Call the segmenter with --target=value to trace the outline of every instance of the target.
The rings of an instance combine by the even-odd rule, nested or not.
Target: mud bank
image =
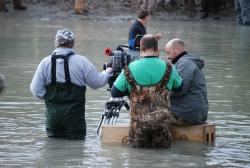
[[[0,12],[0,18],[4,19],[19,18],[33,19],[48,20],[63,20],[67,19],[74,20],[130,20],[135,18],[137,13],[140,8],[140,4],[136,1],[124,0],[86,0],[86,9],[84,13],[80,15],[74,13],[74,0],[61,0],[63,1],[55,0],[23,0],[23,5],[27,6],[27,10],[21,11],[17,11],[12,8],[12,4],[7,1],[6,5],[10,12]],[[196,13],[192,18],[185,15],[183,11],[183,7],[181,1],[179,0],[179,5],[173,6],[166,4],[160,7],[153,12],[152,18],[156,20],[169,21],[199,21],[200,19],[199,13],[200,7],[198,3],[196,5]],[[223,4],[222,8],[219,21],[226,21],[235,22],[235,13],[233,7],[231,3]],[[210,16],[206,21],[215,21]]]

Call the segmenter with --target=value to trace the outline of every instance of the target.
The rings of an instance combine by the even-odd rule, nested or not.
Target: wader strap
[[[68,62],[69,56],[67,56],[64,60],[64,64],[65,78],[66,83],[69,84],[71,81],[69,70],[69,67]]]
[[[54,55],[52,55],[51,60],[52,63],[51,68],[51,83],[54,84],[56,83],[56,60]]]
[[[56,59],[62,59],[64,60],[64,64],[65,80],[68,85],[71,81],[69,70],[69,67],[68,62],[69,56],[73,55],[75,53],[71,52],[66,55],[52,55],[51,59],[52,63],[51,68],[51,78],[52,84],[55,84],[56,82]]]
[[[135,89],[136,91],[137,87],[135,80],[132,75],[128,67],[129,66],[125,66],[124,71],[125,76],[128,81],[128,82],[131,86],[134,91]]]
[[[172,70],[172,64],[168,62],[166,62],[166,71],[163,77],[160,82],[157,86],[156,88],[159,90],[161,89],[165,89],[165,86],[168,82],[169,81]]]

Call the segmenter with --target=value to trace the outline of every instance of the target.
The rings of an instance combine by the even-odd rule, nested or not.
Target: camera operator
[[[35,97],[45,100],[46,108],[46,129],[48,137],[53,137],[71,139],[84,139],[86,133],[85,110],[85,99],[86,85],[94,89],[100,88],[106,84],[113,68],[108,68],[100,74],[93,64],[85,57],[78,54],[73,50],[74,42],[74,36],[73,32],[67,29],[57,30],[55,41],[56,48],[51,55],[42,60],[37,69],[30,85],[30,90]]]
[[[140,54],[142,58],[131,63],[130,63],[128,67],[132,74],[137,84],[144,85],[154,85],[158,83],[164,74],[166,70],[165,62],[159,58],[158,41],[155,41],[156,37],[148,34],[143,37],[141,43],[140,41],[141,45]],[[125,75],[124,74],[124,70],[123,70],[116,80],[111,90],[111,93],[112,97],[122,97],[128,95],[131,89],[131,87],[126,79]],[[173,68],[170,80],[166,87],[170,90],[175,89],[173,90],[177,90],[180,89],[182,85],[182,80],[175,69],[176,68]]]
[[[130,114],[131,120],[129,134],[129,144],[134,147],[169,147],[171,143],[170,121],[169,95],[168,91],[172,90],[177,92],[182,90],[182,80],[174,67],[159,58],[158,41],[156,37],[152,35],[146,35],[142,37],[140,44],[140,53],[142,58],[131,63],[121,73],[116,80],[111,90],[111,96],[115,98],[130,95]],[[156,114],[156,116],[150,117],[149,112],[151,114]],[[155,124],[155,128],[151,126]],[[144,123],[149,123],[148,125]],[[146,131],[139,131],[144,130]]]

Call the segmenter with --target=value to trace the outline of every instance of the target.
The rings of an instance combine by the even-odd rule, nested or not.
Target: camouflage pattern
[[[128,68],[125,68],[125,73],[126,77],[132,88],[130,95],[130,108],[131,106],[130,114],[131,120],[129,132],[129,145],[133,147],[171,147],[172,138],[170,130],[172,120],[172,116],[170,112],[170,107],[169,92],[166,88],[166,83],[168,82],[171,70],[171,66],[170,63],[165,74],[162,80],[157,85],[153,86],[138,86],[130,73]]]

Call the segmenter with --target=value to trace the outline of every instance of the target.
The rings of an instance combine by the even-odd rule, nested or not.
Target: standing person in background
[[[250,0],[235,0],[235,9],[237,13],[236,12],[237,18],[237,23],[241,25],[250,25]]]
[[[22,5],[21,0],[12,0],[13,4],[13,8],[16,10],[25,10],[26,8],[27,7]],[[5,0],[0,0],[0,12],[3,11],[8,12],[8,8],[7,10],[5,3]]]
[[[147,34],[147,32],[146,27],[150,18],[149,13],[147,10],[141,10],[138,14],[137,18],[131,26],[129,30],[128,41],[129,47],[132,49],[138,49],[140,46],[140,39],[141,39],[143,35]],[[159,40],[161,38],[161,34],[159,33],[154,36]]]
[[[55,38],[56,48],[51,55],[42,60],[37,69],[30,85],[30,90],[35,97],[45,100],[46,108],[46,130],[49,137],[72,139],[84,139],[86,133],[85,110],[85,94],[87,85],[93,89],[100,88],[106,84],[111,73],[112,69],[108,68],[100,74],[92,63],[85,57],[77,54],[73,49],[74,43],[74,36],[73,32],[67,29],[57,30]]]
[[[221,6],[221,0],[201,0],[201,19],[204,19],[208,17],[210,12],[211,13],[213,14],[213,18],[217,20],[219,19],[219,14]]]
[[[178,39],[172,39],[167,43],[165,47],[165,51],[167,54],[168,59],[172,61],[175,66],[177,71],[181,77],[183,81],[183,87],[181,92],[175,93],[177,92],[172,92],[170,97],[170,101],[171,105],[170,104],[171,111],[174,115],[177,120],[176,124],[202,124],[206,122],[208,113],[208,109],[207,88],[205,76],[202,70],[204,66],[204,61],[197,56],[192,54],[187,53],[186,49],[185,44],[182,40]]]
[[[2,92],[5,87],[5,80],[4,76],[0,73],[0,94]]]
[[[128,39],[128,44],[131,49],[135,49],[139,47],[138,39],[136,42],[136,39],[140,38],[144,35],[147,34],[146,27],[147,24],[149,19],[149,14],[147,10],[143,10],[139,12],[136,20],[134,21],[129,30]]]

